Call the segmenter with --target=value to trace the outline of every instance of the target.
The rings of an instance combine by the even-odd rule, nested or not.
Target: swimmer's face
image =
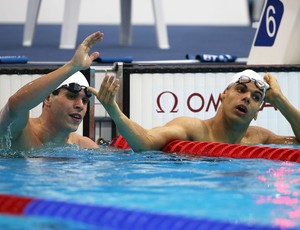
[[[236,83],[232,85],[224,91],[221,95],[222,101],[222,105],[227,116],[238,119],[236,120],[243,123],[251,123],[252,119],[256,119],[259,109],[260,111],[260,106],[263,101],[263,92],[255,86],[255,82],[252,81],[248,83]]]
[[[57,95],[50,95],[50,97],[48,105],[51,111],[51,113],[60,129],[65,129],[69,132],[73,132],[77,130],[85,115],[87,110],[89,99],[83,89],[77,93],[72,92],[62,87]]]

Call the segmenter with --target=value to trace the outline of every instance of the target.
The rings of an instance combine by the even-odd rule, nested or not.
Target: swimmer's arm
[[[179,120],[175,119],[167,124],[163,126],[150,129],[146,129],[141,126],[135,122],[126,117],[123,113],[119,113],[117,116],[113,115],[115,123],[121,135],[125,138],[132,149],[137,152],[149,150],[161,150],[166,144],[175,139],[188,140],[188,137],[185,130],[183,126],[179,124]]]
[[[126,139],[128,143],[134,151],[153,150],[159,150],[166,144],[170,141],[176,139],[183,139],[183,140],[187,138],[185,131],[179,123],[174,122],[170,123],[165,126],[148,130],[142,127],[142,126],[131,120],[121,111],[118,105],[115,100],[115,96],[120,88],[119,80],[113,77],[106,74],[99,91],[92,87],[89,87],[89,90],[94,94],[104,107],[114,121],[121,135]]]
[[[18,90],[15,94],[10,97],[1,112],[0,123],[0,128],[1,132],[7,133],[9,126],[12,133],[14,138],[17,138],[26,125],[28,121],[29,117],[29,111],[38,105],[45,100],[48,95],[62,82],[61,78],[65,79],[69,76],[74,72],[70,64],[67,64],[62,67],[31,82],[27,84]]]
[[[282,114],[287,120],[290,124],[295,135],[296,136],[280,136],[274,135],[276,136],[271,139],[277,140],[273,142],[276,143],[281,142],[282,144],[289,143],[299,143],[300,141],[300,112],[284,97],[278,97],[277,102],[272,104],[282,113]]]
[[[78,47],[72,59],[61,67],[27,84],[21,88],[13,95],[9,99],[7,103],[1,112],[0,123],[0,132],[6,132],[7,128],[13,123],[13,128],[15,133],[20,133],[25,126],[28,120],[29,116],[29,111],[36,106],[45,100],[47,96],[51,94],[56,88],[60,84],[70,76],[76,72],[80,70],[87,69],[95,58],[99,56],[99,52],[93,52],[90,56],[88,53],[90,49],[96,42],[101,41],[103,37],[103,33],[99,32],[96,32],[86,38]]]
[[[10,98],[9,102],[9,106],[10,110],[18,114],[22,115],[39,104],[45,100],[47,96],[51,94],[56,88],[60,84],[70,76],[78,71],[88,69],[93,60],[99,56],[99,52],[93,52],[90,56],[88,53],[90,49],[96,42],[101,41],[103,37],[103,33],[99,32],[96,32],[86,38],[78,47],[72,59],[65,64],[61,67],[29,83],[23,87],[19,90]]]
[[[269,84],[271,89],[267,90],[266,97],[265,101],[269,102],[278,109],[287,120],[290,124],[295,135],[295,142],[298,143],[300,142],[300,113],[290,102],[284,95],[281,90],[276,78],[269,74],[266,74],[264,78]],[[287,138],[289,139],[292,137],[282,137],[279,139],[283,139]]]
[[[294,144],[298,143],[298,142],[295,136],[282,136],[278,135],[271,131],[265,128],[256,126],[250,126],[248,130],[248,142],[252,144]],[[247,142],[244,144],[248,144]]]
[[[15,138],[26,125],[27,122],[29,118],[29,112],[23,115],[22,119],[16,119],[17,115],[13,114],[10,110],[8,104],[6,104],[2,109],[0,112],[0,137],[6,136],[9,135],[9,136],[12,135],[12,138]]]

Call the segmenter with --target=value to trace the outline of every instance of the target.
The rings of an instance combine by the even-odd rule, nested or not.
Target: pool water
[[[9,194],[76,203],[118,207],[134,210],[140,210],[152,213],[173,214],[199,218],[257,225],[277,226],[282,229],[291,228],[300,228],[300,164],[296,163],[258,159],[200,158],[151,151],[140,153],[135,153],[130,150],[121,151],[111,147],[103,147],[99,150],[81,150],[74,146],[59,148],[49,146],[43,149],[25,152],[0,151],[0,193]],[[82,224],[48,219],[8,216],[0,215],[0,229],[92,229]]]

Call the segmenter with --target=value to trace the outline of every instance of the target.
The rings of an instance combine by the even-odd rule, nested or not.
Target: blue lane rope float
[[[207,157],[219,157],[238,158],[242,159],[243,158],[258,158],[271,160],[275,160],[295,162],[300,163],[300,149],[288,148],[277,148],[265,146],[250,146],[237,144],[233,144],[210,142],[201,142],[191,141],[173,140],[163,147],[162,151],[168,153],[176,153],[195,156],[200,157],[204,156]],[[129,149],[130,147],[126,141],[122,136],[118,136],[112,141],[110,145],[118,148],[125,149]]]
[[[0,214],[28,217],[48,217],[63,220],[69,220],[107,229],[126,230],[171,230],[197,230],[195,229],[208,230],[214,229],[223,230],[236,230],[240,229],[249,230],[278,230],[282,228],[278,227],[268,226],[263,226],[248,224],[233,223],[222,221],[216,221],[175,215],[150,213],[144,211],[128,210],[121,208],[70,203],[71,202],[54,201],[14,195],[0,194]]]

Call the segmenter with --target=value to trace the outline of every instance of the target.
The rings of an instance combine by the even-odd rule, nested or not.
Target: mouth
[[[83,117],[79,114],[75,113],[74,114],[70,114],[70,117],[77,122],[81,122],[82,118]]]
[[[236,107],[236,111],[237,109],[238,113],[243,114],[247,114],[248,110],[249,109],[245,106],[243,105],[239,105],[237,106]]]

